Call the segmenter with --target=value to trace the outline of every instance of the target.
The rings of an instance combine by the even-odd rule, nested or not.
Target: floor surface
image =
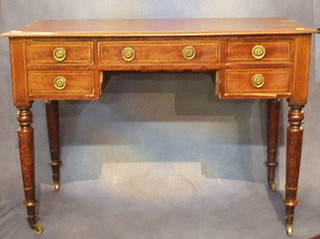
[[[264,184],[219,179],[209,179],[202,176],[200,163],[134,163],[110,163],[103,166],[101,177],[96,180],[81,181],[64,184],[59,192],[54,191],[52,185],[41,184],[41,223],[46,227],[41,237],[29,229],[25,220],[25,210],[17,197],[12,199],[15,201],[10,211],[0,219],[2,239],[21,238],[79,238],[142,239],[174,239],[181,238],[185,239],[238,238],[254,239],[287,238],[284,228],[283,220],[284,210],[282,204],[282,191],[271,192]],[[313,200],[303,200],[302,204],[296,209],[295,234],[292,238],[310,238],[320,233],[319,222],[320,209]],[[302,189],[301,194],[310,194],[314,192]]]

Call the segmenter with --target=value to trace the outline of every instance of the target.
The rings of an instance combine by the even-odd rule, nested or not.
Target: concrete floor
[[[41,199],[40,208],[41,224],[45,225],[45,230],[41,236],[37,235],[27,226],[25,209],[21,204],[21,194],[14,191],[10,192],[12,197],[6,203],[5,208],[1,206],[0,231],[0,239],[31,238],[54,238],[61,239],[73,238],[144,239],[176,239],[181,238],[185,239],[240,238],[253,239],[288,238],[284,229],[284,209],[282,205],[283,189],[271,193],[265,184],[216,178],[207,178],[202,175],[200,163],[134,163],[127,162],[123,163],[107,163],[103,165],[101,176],[95,180],[88,180],[65,183],[59,192],[55,192],[52,185],[41,183],[38,198]],[[296,208],[295,233],[291,238],[307,239],[320,234],[319,221],[320,209],[318,205],[319,185],[312,189],[301,187],[300,193],[301,205]],[[64,168],[61,173],[66,174],[68,169]]]

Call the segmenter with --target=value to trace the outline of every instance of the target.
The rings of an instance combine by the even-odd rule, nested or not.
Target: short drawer
[[[99,90],[95,88],[94,72],[89,71],[81,72],[57,71],[29,71],[28,76],[29,91],[29,95],[31,98],[60,99],[85,99],[98,98]]]
[[[193,40],[177,41],[154,41],[148,40],[150,41],[111,41],[99,42],[98,47],[99,47],[100,63],[102,65],[113,65],[118,66],[129,65],[137,65],[141,66],[152,65],[173,65],[208,64],[217,63],[219,58],[219,43],[215,41],[197,41]]]
[[[27,53],[28,61],[30,65],[46,64],[53,64],[53,63],[65,65],[91,65],[93,61],[93,42],[61,42],[57,41],[53,42],[42,42],[32,41],[27,43]]]
[[[219,95],[223,97],[232,96],[238,98],[251,96],[255,97],[264,98],[269,98],[275,96],[287,96],[291,94],[291,86],[290,81],[292,74],[292,70],[286,68],[282,69],[246,69],[230,70],[232,69],[225,70],[225,74],[224,81],[222,85],[222,90]]]
[[[231,41],[227,42],[226,59],[229,62],[260,62],[258,61],[265,62],[282,62],[286,63],[292,61],[293,49],[293,40],[263,41],[255,40],[245,41],[237,40],[235,41]]]

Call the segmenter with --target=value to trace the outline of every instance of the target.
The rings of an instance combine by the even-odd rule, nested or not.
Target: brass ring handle
[[[122,52],[122,58],[126,61],[130,62],[131,61],[135,58],[135,53],[134,49],[130,47],[127,47],[123,49]]]
[[[53,57],[57,62],[61,62],[65,60],[67,55],[67,53],[65,49],[66,48],[60,47],[58,47],[54,49],[53,53]]]
[[[260,45],[257,45],[253,47],[252,50],[252,54],[253,58],[254,58],[258,60],[262,59],[262,57],[263,59],[266,53],[266,50],[264,46]]]
[[[67,85],[67,81],[65,77],[61,76],[57,76],[54,81],[54,86],[57,90],[61,90],[65,89]]]
[[[263,75],[261,74],[255,74],[252,78],[252,83],[253,87],[258,88],[259,88],[263,87],[265,83],[265,79]]]
[[[191,60],[195,58],[196,54],[196,49],[192,46],[188,46],[184,47],[184,48],[182,52],[183,57],[188,60]]]

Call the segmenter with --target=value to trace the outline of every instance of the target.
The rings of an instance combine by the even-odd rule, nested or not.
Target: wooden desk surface
[[[283,18],[222,18],[202,19],[198,19],[140,19],[94,20],[45,20],[36,22],[28,25],[22,28],[18,29],[2,34],[3,37],[39,37],[43,36],[48,37],[86,37],[105,37],[128,36],[184,36],[203,35],[207,36],[230,35],[240,35],[291,34],[298,34],[315,33],[316,29],[308,28],[289,19]]]

